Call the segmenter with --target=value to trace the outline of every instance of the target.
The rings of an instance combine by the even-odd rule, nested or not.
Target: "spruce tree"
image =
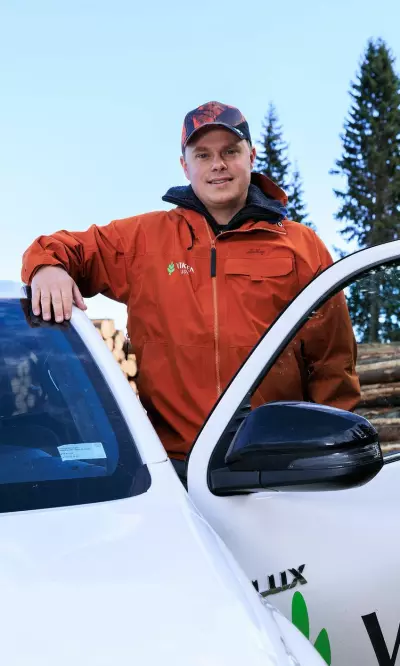
[[[386,44],[381,39],[374,42],[370,40],[368,44],[356,83],[352,83],[350,93],[352,104],[348,118],[345,123],[342,139],[343,149],[342,157],[336,162],[337,169],[331,172],[345,177],[348,186],[343,190],[333,190],[342,203],[336,217],[344,224],[340,232],[348,240],[356,240],[360,248],[365,247],[399,238],[400,224],[400,81],[393,68],[394,60]]]
[[[348,299],[349,310],[358,342],[376,342],[387,343],[400,342],[400,324],[399,313],[400,291],[400,265],[388,265],[378,271],[373,270],[367,275],[350,285]]]
[[[288,147],[282,136],[282,129],[279,123],[275,107],[271,102],[263,124],[263,131],[260,144],[261,148],[260,154],[257,155],[255,167],[256,171],[269,177],[282,188],[286,190],[288,187],[290,163],[288,157]]]
[[[308,219],[308,215],[303,197],[303,188],[301,176],[298,167],[297,163],[295,163],[291,177],[291,179],[288,190],[288,202],[287,206],[288,216],[289,219],[303,224],[315,230],[314,224]]]
[[[335,189],[335,195],[342,201],[335,218],[342,223],[340,234],[348,240],[355,240],[359,248],[366,247],[398,239],[400,230],[400,80],[394,70],[394,59],[384,40],[369,41],[355,83],[351,84],[350,94],[352,101],[349,115],[345,122],[344,132],[341,136],[343,152],[332,173],[344,177],[346,186],[341,190]],[[387,310],[399,286],[378,273],[374,278],[374,299],[368,298],[368,291],[357,292],[357,284],[350,287],[349,306],[353,321],[361,333],[358,340],[372,342],[383,341],[384,334],[380,323],[392,315]]]
[[[308,220],[308,216],[303,198],[303,188],[301,178],[297,163],[292,171],[288,154],[288,145],[283,138],[282,127],[279,123],[275,106],[271,103],[264,121],[262,138],[260,142],[261,148],[260,154],[257,156],[255,168],[258,172],[262,173],[270,178],[278,185],[285,190],[288,196],[287,210],[289,219],[302,223],[310,227],[315,229],[314,225]]]

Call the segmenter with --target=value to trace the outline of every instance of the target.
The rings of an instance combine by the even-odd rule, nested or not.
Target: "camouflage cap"
[[[251,145],[251,137],[248,123],[240,111],[235,107],[229,106],[219,102],[211,101],[196,108],[186,114],[183,125],[181,142],[182,152],[183,152],[187,144],[196,132],[207,125],[212,125],[225,127],[235,133],[239,138],[247,140]]]

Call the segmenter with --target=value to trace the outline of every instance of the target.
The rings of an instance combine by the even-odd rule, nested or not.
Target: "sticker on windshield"
[[[57,447],[61,458],[64,461],[84,460],[103,459],[107,457],[102,442],[84,442],[86,443],[67,444]]]

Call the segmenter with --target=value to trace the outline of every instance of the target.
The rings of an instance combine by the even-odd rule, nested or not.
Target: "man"
[[[188,113],[183,124],[181,164],[190,186],[171,188],[162,200],[175,204],[177,208],[114,221],[106,226],[93,226],[84,232],[60,231],[50,236],[38,238],[23,255],[22,280],[32,285],[33,312],[50,320],[52,307],[57,321],[70,318],[73,300],[80,309],[86,309],[83,298],[102,293],[128,306],[128,333],[138,359],[140,397],[171,458],[183,459],[219,395],[269,325],[303,287],[332,261],[325,246],[311,229],[286,219],[287,196],[277,185],[261,174],[252,173],[256,152],[252,144],[248,124],[238,109],[216,102],[210,102]],[[332,304],[325,306],[292,344],[256,392],[252,405],[275,399],[306,399],[351,410],[359,400],[359,385],[355,370],[355,342],[344,298],[341,294]]]

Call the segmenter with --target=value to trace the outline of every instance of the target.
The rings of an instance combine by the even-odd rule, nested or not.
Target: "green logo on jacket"
[[[169,275],[173,275],[172,274],[175,270],[175,266],[173,262],[172,262],[168,265],[167,270]]]

